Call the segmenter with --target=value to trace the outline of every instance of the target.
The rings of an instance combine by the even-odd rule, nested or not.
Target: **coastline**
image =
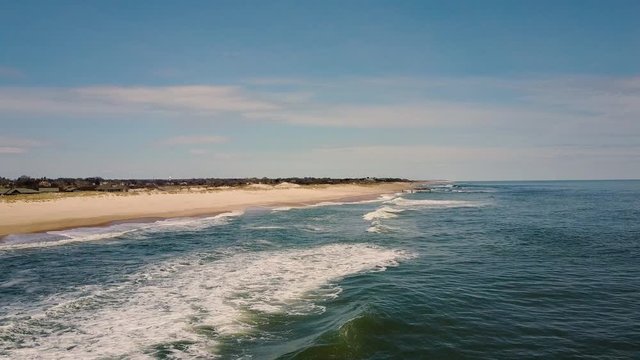
[[[6,235],[35,233],[91,226],[103,226],[119,222],[212,215],[233,211],[241,211],[251,207],[260,207],[307,206],[325,202],[351,202],[376,199],[380,195],[398,192],[412,188],[415,183],[403,182],[404,183],[353,184],[306,186],[284,188],[272,187],[246,188],[237,188],[209,191],[174,193],[135,193],[124,195],[110,195],[60,198],[46,201],[35,201],[25,200],[0,202],[0,242]]]

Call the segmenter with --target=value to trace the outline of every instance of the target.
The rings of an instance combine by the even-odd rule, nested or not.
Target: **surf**
[[[169,350],[177,356],[207,356],[215,346],[219,337],[251,332],[255,329],[254,317],[275,314],[299,316],[325,312],[324,303],[339,296],[342,291],[338,281],[346,277],[368,272],[384,271],[413,255],[405,251],[359,243],[355,244],[332,244],[303,249],[248,252],[235,252],[212,254],[202,253],[150,266],[133,275],[124,283],[113,287],[87,286],[68,294],[48,299],[31,309],[14,309],[3,322],[9,324],[0,328],[0,339],[14,339],[4,345],[11,356],[27,358],[42,356],[61,359],[99,357],[140,357],[153,354],[154,349],[172,347],[166,344],[182,343],[181,349],[173,348]]]
[[[7,250],[17,250],[58,246],[78,243],[91,242],[99,240],[112,239],[124,236],[132,236],[140,238],[151,236],[156,233],[165,232],[196,231],[216,226],[226,225],[233,218],[243,215],[243,211],[234,211],[207,217],[189,217],[158,220],[151,222],[133,222],[119,223],[98,227],[86,227],[32,234],[19,234],[6,236],[0,244],[0,251]]]

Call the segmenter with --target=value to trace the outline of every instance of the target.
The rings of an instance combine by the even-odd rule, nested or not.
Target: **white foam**
[[[430,199],[414,200],[407,199],[400,197],[384,202],[387,204],[392,204],[398,206],[407,208],[412,207],[444,208],[461,207],[475,207],[483,205],[476,202],[471,201],[455,200],[434,200]]]
[[[386,194],[380,195],[380,197],[376,200],[374,201],[387,201],[392,199],[401,195],[403,193],[397,193],[393,194]]]
[[[283,206],[281,207],[277,207],[270,209],[275,212],[284,211],[288,211],[294,209],[303,208],[301,207]]]
[[[253,226],[248,228],[248,229],[255,230],[276,230],[285,229],[285,227],[281,226]]]
[[[308,232],[325,232],[328,231],[324,228],[319,226],[309,225],[305,225],[301,227],[302,230]]]
[[[337,206],[349,204],[354,204],[363,203],[361,202],[336,202],[326,201],[328,202],[323,202],[312,204],[296,206],[285,206],[272,208],[272,211],[278,212],[281,211],[287,211],[297,209],[301,209],[321,207],[332,206]],[[368,202],[370,201],[365,201]]]
[[[393,231],[393,228],[390,227],[382,224],[380,221],[373,221],[371,225],[366,231],[370,233],[387,233]]]
[[[63,240],[70,240],[67,242],[78,241],[91,241],[116,237],[139,230],[148,225],[137,223],[127,223],[123,224],[118,224],[102,227],[92,227],[78,228],[60,231],[53,231],[47,232],[47,234],[60,236],[64,238]],[[51,245],[58,242],[47,242]]]
[[[277,212],[282,211],[287,211],[296,209],[300,209],[331,206],[351,205],[360,204],[377,203],[386,201],[392,199],[401,194],[402,193],[397,193],[392,195],[388,194],[384,194],[375,199],[366,200],[350,201],[341,202],[329,201],[321,202],[313,204],[296,206],[287,206],[275,207],[270,210]]]
[[[68,359],[106,357],[138,358],[152,356],[148,351],[152,346],[177,341],[191,341],[195,343],[185,351],[171,354],[176,357],[211,357],[210,351],[215,345],[215,336],[200,335],[197,330],[204,326],[212,328],[216,335],[231,335],[253,330],[252,314],[286,313],[292,315],[310,314],[324,311],[323,302],[338,296],[342,290],[335,282],[345,277],[363,272],[382,271],[412,256],[407,252],[362,244],[332,244],[312,248],[276,251],[235,253],[218,260],[212,260],[209,254],[188,257],[150,267],[132,277],[130,281],[114,288],[87,287],[67,298],[55,298],[37,306],[33,311],[19,310],[10,315],[15,320],[0,329],[0,339],[20,338],[22,348],[6,348],[12,358],[45,358]]]
[[[337,206],[349,204],[356,204],[361,202],[343,202],[325,201],[327,202],[322,202],[314,204],[311,204],[305,207],[315,208],[313,207]]]
[[[384,205],[362,216],[363,219],[371,222],[371,226],[367,230],[367,232],[374,233],[384,233],[394,231],[394,228],[382,224],[382,220],[387,219],[396,218],[401,213],[406,210],[411,210],[419,208],[442,208],[465,207],[470,207],[481,206],[482,204],[476,202],[456,200],[433,200],[429,199],[417,200],[412,200],[401,197],[394,197],[383,202]]]
[[[175,218],[157,221],[148,226],[141,228],[144,230],[149,232],[166,231],[192,231],[201,230],[208,227],[228,224],[229,218],[237,217],[243,215],[244,211],[233,211],[219,214],[214,216],[206,217]]]
[[[434,185],[433,188],[452,188],[455,186],[452,184],[441,184],[437,185]]]
[[[452,192],[459,193],[493,193],[498,192],[494,189],[462,189],[460,190],[452,190]]]
[[[385,219],[397,217],[397,214],[403,211],[402,209],[398,209],[388,206],[383,206],[373,211],[363,215],[363,219],[369,221],[380,219]]]
[[[51,231],[36,237],[29,235],[24,236],[28,238],[31,237],[35,240],[25,242],[21,241],[21,235],[13,235],[7,243],[0,245],[0,251],[5,250],[13,250],[48,247],[64,245],[73,243],[88,242],[119,237],[128,234],[136,233],[143,237],[157,232],[178,231],[195,231],[214,226],[224,225],[228,223],[229,218],[236,217],[242,215],[243,211],[234,211],[207,217],[199,217],[175,218],[146,223],[122,223],[101,227],[87,227],[58,231]]]

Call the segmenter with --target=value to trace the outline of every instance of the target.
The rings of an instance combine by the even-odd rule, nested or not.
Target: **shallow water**
[[[640,181],[464,183],[357,204],[329,204],[306,208],[256,209],[214,217],[174,219],[142,224],[129,223],[103,228],[86,228],[26,236],[12,236],[0,246],[0,357],[16,359],[141,358],[319,359],[540,358],[626,359],[640,357]]]

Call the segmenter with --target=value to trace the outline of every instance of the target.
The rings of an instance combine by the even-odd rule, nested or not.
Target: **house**
[[[4,194],[11,189],[8,188],[0,188],[0,195],[4,195]]]
[[[28,194],[36,194],[40,193],[36,190],[25,188],[13,188],[3,193],[3,195],[9,195]]]
[[[95,185],[91,182],[83,180],[80,180],[75,182],[74,187],[75,185],[76,190],[81,191],[93,191],[97,190]]]

